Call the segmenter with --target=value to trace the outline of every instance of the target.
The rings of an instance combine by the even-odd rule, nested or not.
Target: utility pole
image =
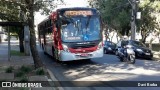
[[[10,53],[11,48],[10,41],[10,33],[9,26],[7,26],[8,32],[8,61],[10,61],[11,55],[11,51]]]
[[[136,0],[132,0],[131,4],[132,6],[132,10],[131,23],[131,40],[135,40],[136,28],[136,22],[135,24],[136,18]]]
[[[30,37],[29,26],[26,24],[23,26],[24,34],[23,32],[24,36],[24,51],[26,56],[29,56],[30,54]],[[18,7],[19,11],[19,15],[20,21],[24,23],[25,21],[25,24],[27,22],[27,18],[25,13],[23,13],[25,12],[21,10],[21,7]],[[22,1],[20,0],[18,1],[22,3]]]
[[[137,3],[140,3],[140,0],[128,0],[128,1],[132,7],[132,11],[131,22],[131,40],[135,40],[136,32],[137,27],[136,26],[136,19],[140,19],[141,17],[141,12],[138,12],[138,15],[137,12]]]
[[[25,51],[25,55],[29,56],[30,54],[30,36],[29,27],[30,26],[26,25],[24,27],[24,41]]]

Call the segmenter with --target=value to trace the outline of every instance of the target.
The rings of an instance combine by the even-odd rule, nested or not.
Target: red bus
[[[57,60],[62,61],[69,61],[74,60],[87,59],[101,57],[103,56],[103,47],[102,34],[102,30],[100,16],[97,10],[92,8],[61,8],[63,9],[59,9],[54,12],[45,20],[41,22],[38,26],[39,36],[40,44],[42,47],[44,51],[44,53],[46,53],[52,56]]]

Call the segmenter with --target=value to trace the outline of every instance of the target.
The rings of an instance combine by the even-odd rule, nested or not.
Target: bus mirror
[[[60,27],[59,26],[57,22],[56,24],[56,28]]]
[[[61,24],[60,21],[57,21],[56,24],[56,28],[59,28]]]
[[[79,21],[77,21],[74,23],[75,27],[78,27],[79,25]]]
[[[74,27],[77,27],[77,22],[75,22],[74,25]]]

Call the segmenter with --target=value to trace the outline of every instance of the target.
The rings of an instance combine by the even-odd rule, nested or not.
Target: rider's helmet
[[[126,36],[123,36],[122,40],[127,41],[128,40],[128,36],[124,35]]]
[[[128,36],[123,36],[122,39],[121,46],[124,47],[128,44],[128,39],[129,41]]]

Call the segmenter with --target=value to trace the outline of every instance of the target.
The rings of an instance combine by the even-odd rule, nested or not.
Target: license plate
[[[150,53],[146,53],[146,55],[150,55]]]
[[[88,57],[90,55],[88,54],[84,53],[79,56],[85,57]]]

